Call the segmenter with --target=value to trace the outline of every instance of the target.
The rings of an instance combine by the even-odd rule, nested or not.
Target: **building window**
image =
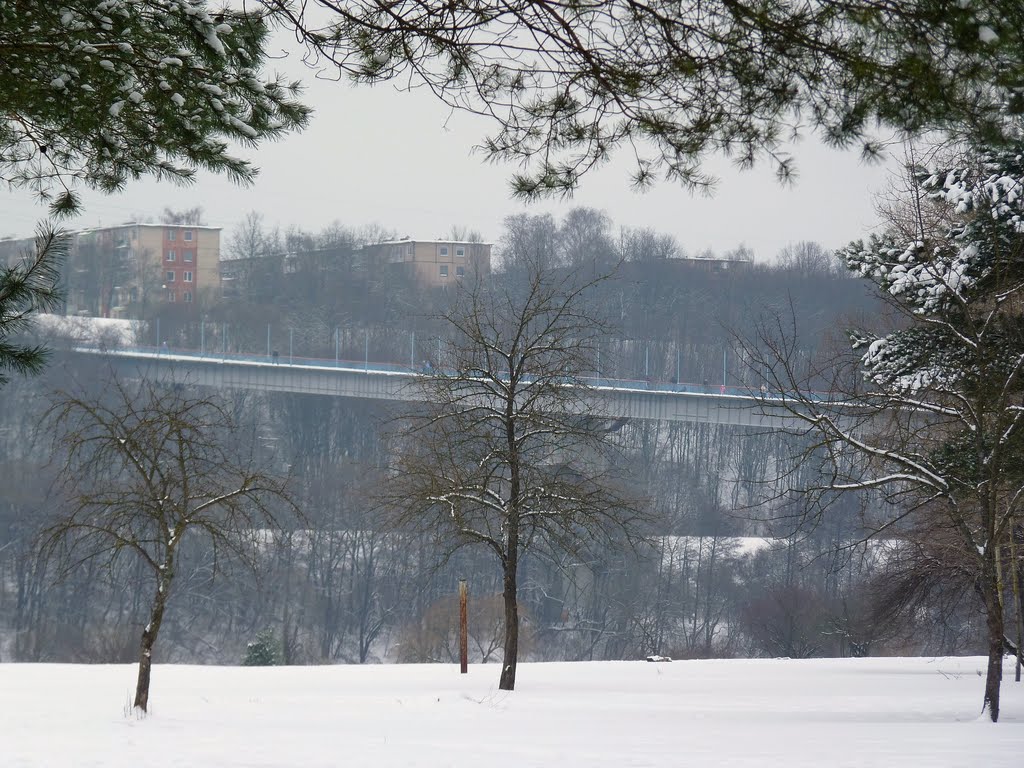
[[[456,247],[455,252],[455,256],[458,258],[465,258],[465,247],[459,246],[461,247]]]
[[[176,259],[176,252],[173,250],[168,250],[166,254],[166,261],[170,262],[174,262]]]
[[[465,268],[462,266],[457,266],[456,269],[456,276],[459,277],[464,277],[465,273]]]
[[[170,304],[175,302],[175,294],[173,290],[169,290],[168,292],[167,290],[167,300]]]
[[[187,242],[191,242],[193,239],[193,231],[191,230],[185,230],[184,235],[184,240]]]
[[[183,301],[186,303],[192,303],[192,292],[190,291],[185,291],[183,295]]]
[[[440,277],[444,278],[448,277],[448,265],[440,265],[439,270]]]
[[[190,284],[193,280],[193,273],[190,271],[185,271],[183,274],[183,281]]]
[[[176,230],[172,229],[168,229],[166,232],[167,240],[170,241],[176,241]]]
[[[183,250],[183,260],[186,262],[194,262],[194,257],[195,251],[191,250]]]
[[[171,283],[175,281],[175,273],[172,271],[167,271],[165,274],[165,282]]]
[[[449,249],[448,246],[440,246],[439,252],[440,256],[444,257],[448,257],[449,253]]]

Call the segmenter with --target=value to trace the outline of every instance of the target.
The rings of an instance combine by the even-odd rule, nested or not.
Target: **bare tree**
[[[505,217],[504,232],[500,244],[500,254],[501,266],[506,275],[518,271],[526,273],[532,268],[553,269],[559,265],[558,242],[558,227],[553,216],[546,214],[531,215],[527,214],[518,214]]]
[[[488,548],[500,565],[503,580],[504,638],[500,689],[514,690],[519,652],[519,574],[522,555],[528,551],[579,551],[592,541],[625,535],[638,513],[612,479],[608,457],[609,427],[594,409],[583,377],[593,370],[592,356],[603,326],[585,304],[592,283],[577,284],[571,274],[549,272],[535,265],[525,283],[499,290],[477,283],[458,296],[445,318],[453,337],[437,368],[420,379],[426,404],[423,414],[410,417],[389,501],[401,506],[401,523],[432,531],[447,554],[470,543]]]
[[[227,260],[257,258],[268,255],[273,247],[279,247],[265,227],[263,214],[253,210],[245,214],[241,222],[234,228],[223,249],[223,258]]]
[[[780,267],[793,270],[808,275],[828,275],[840,271],[842,266],[834,254],[826,250],[818,243],[810,241],[802,241],[795,243],[790,243],[779,252],[776,258]]]
[[[191,225],[202,226],[206,225],[204,211],[202,206],[196,206],[186,209],[176,210],[169,207],[165,207],[160,217],[161,223],[171,225]]]
[[[250,560],[260,539],[280,527],[274,504],[290,505],[283,481],[261,471],[251,448],[245,450],[241,427],[235,420],[230,406],[208,397],[191,396],[184,385],[141,384],[138,391],[115,379],[105,396],[60,393],[46,420],[54,434],[54,453],[60,469],[59,487],[66,512],[43,533],[44,550],[57,557],[64,571],[95,561],[111,565],[126,556],[142,563],[147,580],[135,589],[154,588],[139,648],[139,671],[133,706],[147,711],[152,657],[175,581],[184,539],[204,537],[212,548],[215,570],[222,554]]]
[[[576,269],[590,267],[593,274],[600,274],[612,269],[618,259],[611,236],[611,219],[604,211],[583,207],[575,207],[564,216],[558,231],[558,241],[563,263]]]
[[[484,239],[481,233],[464,225],[458,224],[452,224],[444,236],[456,242],[483,243]]]
[[[666,260],[681,257],[683,252],[675,238],[671,235],[658,233],[653,228],[641,228],[637,229],[624,229],[620,239],[620,248],[621,256],[627,261],[645,262]]]

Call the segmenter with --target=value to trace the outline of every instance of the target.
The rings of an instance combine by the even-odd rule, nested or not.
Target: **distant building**
[[[127,223],[122,225],[84,229],[68,233],[70,239],[67,264],[64,275],[65,309],[67,314],[101,317],[139,318],[155,305],[168,303],[195,304],[200,294],[215,295],[219,293],[219,261],[221,228],[196,225]],[[0,241],[0,259],[9,262],[33,248],[33,238]]]
[[[361,263],[362,256],[351,243],[339,243],[321,248],[222,259],[220,263],[220,285],[222,298],[228,301],[245,301],[253,304],[298,303],[306,305],[324,305],[341,289],[350,289],[358,285],[365,294],[366,275]]]
[[[697,268],[712,272],[750,268],[754,262],[751,251],[742,251],[739,253],[722,257],[702,255],[666,260],[680,264],[682,268]]]
[[[367,268],[387,269],[405,275],[421,287],[440,287],[450,285],[465,277],[474,275],[487,276],[491,270],[491,244],[450,240],[416,240],[405,238],[391,241],[362,246]]]
[[[752,258],[742,254],[722,258],[710,256],[683,257],[628,261],[621,266],[618,276],[633,280],[644,280],[656,282],[669,283],[700,273],[706,274],[713,279],[725,279],[729,274],[751,269],[755,263]]]

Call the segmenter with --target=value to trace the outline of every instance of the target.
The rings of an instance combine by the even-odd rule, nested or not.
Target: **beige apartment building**
[[[119,234],[129,246],[130,257],[141,278],[131,287],[136,290],[145,289],[146,271],[158,266],[153,286],[159,281],[162,300],[168,303],[195,304],[201,291],[215,297],[220,292],[220,272],[219,265],[221,228],[195,225],[163,225],[133,224]],[[129,296],[129,303],[135,297]]]
[[[364,246],[363,250],[367,263],[378,266],[391,265],[391,269],[404,273],[422,287],[441,287],[450,285],[467,277],[489,275],[491,268],[491,244],[487,243],[446,240],[416,240],[404,238],[400,240],[390,241]]]
[[[70,239],[67,263],[64,273],[66,314],[104,317],[139,318],[156,305],[166,303],[197,304],[201,296],[219,295],[219,264],[221,227],[139,223],[127,223],[122,225],[85,229],[67,233]],[[32,248],[32,238],[0,241],[0,259],[9,262]]]

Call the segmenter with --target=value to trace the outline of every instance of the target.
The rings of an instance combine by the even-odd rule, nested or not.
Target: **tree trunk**
[[[503,591],[505,632],[504,649],[502,668],[499,685],[499,690],[514,690],[518,657],[519,623],[518,613],[516,564],[514,560],[506,565],[504,576],[504,587]]]
[[[1011,525],[1009,538],[1012,587],[1013,592],[1016,635],[1016,650],[1015,681],[1020,683],[1022,665],[1024,661],[1024,594],[1021,587],[1021,572],[1024,566],[1019,559],[1016,544],[1016,527]]]
[[[1002,674],[1004,642],[1004,620],[997,568],[994,552],[985,552],[981,583],[981,589],[986,611],[986,621],[988,633],[988,660],[983,709],[987,709],[992,722],[997,722],[999,717],[1000,693]]]
[[[140,655],[138,676],[134,703],[134,707],[144,712],[148,711],[148,704],[152,659],[152,653],[162,622],[166,606],[170,576],[164,576],[159,581],[156,595],[154,599],[149,622],[143,630],[140,647]]]
[[[513,404],[510,400],[506,417],[506,436],[510,459],[509,464],[510,474],[509,501],[507,516],[505,522],[506,541],[503,562],[503,590],[505,637],[502,667],[499,683],[499,690],[514,690],[518,657],[519,625],[517,587],[518,553],[520,482],[519,456],[516,439],[515,422],[513,415]]]
[[[506,555],[503,564],[503,591],[505,634],[502,668],[499,684],[501,690],[514,690],[518,657],[519,626],[517,584],[518,558],[518,517],[513,513],[507,523],[507,533],[508,537]]]

